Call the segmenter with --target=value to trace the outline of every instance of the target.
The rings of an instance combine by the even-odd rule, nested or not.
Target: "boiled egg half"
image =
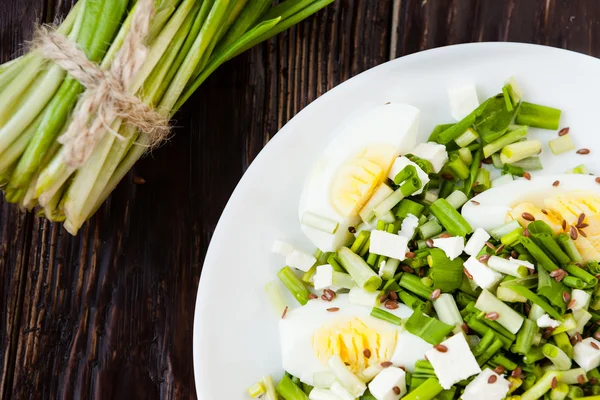
[[[306,180],[299,204],[299,216],[301,223],[305,214],[315,215],[338,224],[334,233],[326,232],[302,223],[302,229],[311,241],[322,251],[333,251],[352,240],[352,234],[347,230],[351,226],[356,226],[360,222],[359,211],[368,200],[379,185],[387,179],[388,172],[394,161],[401,154],[406,153],[415,147],[418,123],[419,110],[411,105],[396,103],[391,103],[374,108],[344,124],[324,151]]]
[[[600,260],[600,185],[593,176],[569,174],[565,175],[544,176],[534,177],[530,180],[518,180],[500,187],[490,189],[476,196],[463,206],[462,214],[474,229],[479,228],[490,230],[512,220],[517,220],[525,227],[531,222],[522,216],[528,214],[547,223],[555,233],[565,232],[570,233],[573,227],[582,227],[577,232],[575,244],[585,261]]]
[[[328,302],[318,299],[309,301],[305,306],[291,310],[279,322],[280,339],[283,368],[292,375],[300,378],[302,382],[313,385],[314,374],[329,371],[327,361],[336,353],[354,374],[359,374],[370,366],[387,361],[391,362],[412,371],[417,360],[422,359],[426,351],[432,348],[431,344],[397,326],[371,316],[371,308],[349,303],[348,294],[338,294],[334,301]],[[407,318],[414,312],[408,307],[400,303],[398,309],[386,310],[401,318]]]

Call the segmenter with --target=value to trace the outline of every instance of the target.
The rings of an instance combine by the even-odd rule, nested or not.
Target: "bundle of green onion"
[[[0,183],[7,200],[29,209],[39,206],[40,214],[53,221],[64,221],[65,229],[75,235],[82,225],[99,207],[134,164],[147,151],[150,138],[122,121],[117,121],[109,127],[120,135],[105,134],[83,166],[77,169],[65,163],[61,153],[61,146],[56,140],[68,126],[80,95],[86,91],[84,87],[60,67],[47,61],[35,50],[0,67]],[[146,40],[148,55],[134,79],[134,94],[170,118],[218,66],[253,46],[281,32],[323,8],[335,0],[286,0],[272,7],[273,0],[155,0],[155,11]],[[128,0],[79,0],[57,31],[78,45],[89,60],[104,68],[109,67],[128,33],[137,2]]]

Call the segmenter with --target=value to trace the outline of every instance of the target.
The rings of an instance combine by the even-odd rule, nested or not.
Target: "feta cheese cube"
[[[369,384],[369,389],[373,397],[374,397],[378,400],[396,400],[405,395],[407,391],[406,384],[406,374],[404,370],[396,367],[388,367],[380,372]],[[401,392],[398,394],[394,392],[394,388],[398,388]]]
[[[573,358],[576,363],[582,368],[586,370],[586,372],[591,370],[600,366],[600,341],[597,340],[591,337],[585,339],[573,346]]]
[[[505,398],[510,388],[510,382],[487,367],[472,381],[467,385],[461,398],[463,400],[478,400],[482,399],[491,400],[501,400]],[[490,377],[496,376],[495,382],[490,383]]]
[[[285,242],[277,240],[275,240],[272,245],[271,251],[276,254],[286,257],[292,253],[294,249],[295,248],[291,245]]]
[[[405,255],[408,250],[408,245],[409,239],[405,237],[383,231],[375,230],[371,232],[370,241],[370,246],[369,251],[372,253],[397,259],[401,261],[405,259]]]
[[[579,289],[573,289],[571,293],[571,299],[575,301],[574,305],[572,308],[573,312],[581,309],[587,309],[591,298],[591,295],[584,291]]]
[[[561,323],[551,318],[548,314],[545,314],[541,316],[536,320],[538,327],[542,328],[546,328],[550,327],[553,328],[557,328]]]
[[[462,120],[479,106],[479,102],[475,85],[470,84],[462,86],[448,89],[448,96],[449,94],[451,112],[453,117],[456,121]]]
[[[453,260],[457,257],[461,255],[464,249],[464,237],[458,237],[441,238],[433,239],[433,246],[442,250],[443,250],[447,257]]]
[[[482,228],[477,228],[467,242],[465,247],[464,252],[470,256],[477,256],[491,236]]]
[[[396,175],[403,170],[406,166],[410,165],[416,168],[418,178],[421,180],[422,186],[420,189],[414,192],[414,195],[421,194],[425,186],[430,180],[428,174],[424,171],[415,163],[409,160],[407,157],[401,156],[396,159],[393,164],[388,174],[388,178],[393,181]]]
[[[432,142],[425,143],[421,143],[415,147],[411,153],[417,157],[428,161],[431,163],[435,173],[439,173],[448,160],[448,156],[445,145],[440,144]]]
[[[286,256],[286,265],[291,267],[296,268],[305,272],[309,270],[316,262],[316,258],[311,255],[295,249],[290,254]]]
[[[484,289],[489,289],[493,287],[499,283],[503,278],[502,274],[498,273],[479,261],[472,255],[464,264],[465,268],[473,278],[473,281],[480,287]]]
[[[447,390],[456,383],[471,376],[481,372],[481,370],[463,334],[459,333],[440,343],[447,348],[447,352],[441,352],[433,348],[426,353],[427,358],[431,363],[442,387]]]
[[[398,233],[399,235],[407,238],[410,240],[412,239],[419,224],[419,218],[418,218],[412,214],[408,214],[404,220],[403,220],[401,225],[401,229]]]
[[[404,367],[409,372],[414,372],[416,361],[423,359],[426,352],[430,350],[433,346],[419,337],[407,331],[399,332],[397,339],[397,343],[390,361],[397,365]]]
[[[315,290],[320,290],[324,289],[329,288],[333,285],[333,268],[330,264],[321,265],[316,267],[316,272],[313,278],[313,282]]]

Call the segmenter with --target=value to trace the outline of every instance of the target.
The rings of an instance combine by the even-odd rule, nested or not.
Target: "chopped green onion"
[[[433,286],[438,289],[444,292],[451,292],[459,288],[463,281],[463,263],[461,259],[457,257],[453,261],[448,258],[443,250],[435,248],[429,249],[429,254],[426,261],[431,269],[431,277],[433,280]]]
[[[558,380],[569,385],[575,384],[579,384],[579,380],[583,377],[584,381],[587,382],[588,380],[587,375],[585,369],[581,368],[568,369],[570,370],[561,371]]]
[[[535,244],[531,238],[525,237],[524,236],[520,238],[520,242],[539,264],[546,270],[550,272],[558,269],[558,267],[539,247]]]
[[[370,314],[370,315],[374,317],[396,325],[401,326],[402,324],[402,319],[382,309],[374,306]]]
[[[524,138],[527,134],[528,128],[526,125],[515,130],[510,131],[494,141],[488,144],[483,147],[483,152],[485,159],[500,151],[505,147],[509,145],[519,141]]]
[[[469,169],[462,160],[459,155],[455,153],[451,155],[449,161],[447,165],[456,177],[463,180],[469,177],[470,172]]]
[[[286,375],[285,374],[279,383],[276,389],[278,394],[285,400],[309,400],[308,396],[304,393],[302,389],[293,382],[291,378]]]
[[[328,365],[330,369],[344,388],[355,397],[359,397],[365,392],[366,388],[365,383],[352,373],[344,363],[338,354],[335,354],[329,358]]]
[[[569,170],[565,171],[566,174],[581,174],[585,175],[589,174],[589,170],[587,166],[585,164],[581,164]]]
[[[435,220],[431,220],[418,227],[417,232],[418,230],[419,236],[423,239],[428,239],[441,233],[443,230],[442,226]]]
[[[502,237],[512,232],[517,229],[522,228],[517,220],[511,220],[511,221],[503,225],[493,229],[489,231],[490,235],[496,240],[501,240]]]
[[[564,269],[571,275],[575,277],[580,278],[584,282],[591,287],[595,287],[598,283],[598,279],[584,269],[579,267],[573,263],[569,263],[564,265]]]
[[[404,199],[399,202],[398,208],[396,212],[396,217],[401,218],[406,218],[410,213],[416,217],[420,217],[425,207],[424,205],[420,204],[408,199]]]
[[[479,150],[474,153],[473,162],[470,167],[470,175],[468,180],[464,181],[464,191],[467,196],[470,194],[477,177],[479,171],[482,158],[482,152],[483,151]]]
[[[472,153],[470,149],[466,147],[458,150],[458,154],[461,159],[465,164],[466,165],[470,165],[473,161]]]
[[[454,140],[457,145],[462,148],[465,148],[479,138],[479,135],[472,128],[468,128],[465,132],[460,135],[455,139]]]
[[[504,165],[505,164],[501,161],[501,157],[499,153],[495,153],[491,155],[493,167],[494,166],[497,169],[503,169]]]
[[[455,182],[452,180],[447,180],[443,179],[440,191],[438,198],[446,198],[455,188]]]
[[[385,262],[385,263],[382,269],[381,270],[381,275],[382,279],[387,280],[392,279],[396,272],[399,266],[400,262],[398,259],[390,258]]]
[[[427,190],[424,195],[423,200],[424,203],[429,204],[430,204],[437,200],[439,192],[436,190]]]
[[[531,171],[542,170],[543,168],[540,157],[538,156],[532,156],[516,162],[509,165],[511,166],[521,168],[527,171]]]
[[[546,298],[551,304],[559,309],[563,314],[566,308],[566,305],[562,297],[564,292],[568,290],[562,282],[557,282],[554,278],[550,277],[548,272],[543,268],[537,268],[538,278],[538,285],[537,294]]]
[[[558,382],[555,388],[551,389],[550,396],[549,395],[550,400],[563,400],[567,398],[569,391],[569,386],[564,383],[560,382]]]
[[[276,281],[272,281],[266,284],[264,289],[267,295],[269,301],[277,315],[280,316],[282,315],[284,311],[288,306],[282,294],[278,284]]]
[[[334,374],[332,372],[328,371],[322,371],[318,372],[313,373],[313,383],[314,387],[319,388],[330,388],[333,383],[336,379]]]
[[[441,321],[449,325],[455,326],[454,333],[462,333],[462,328],[463,320],[457,305],[452,295],[447,293],[442,293],[437,299],[433,301],[433,306],[440,321]]]
[[[503,346],[503,342],[499,338],[495,338],[491,345],[485,349],[484,353],[477,357],[477,361],[479,365],[482,365],[488,362]]]
[[[359,287],[369,291],[375,291],[381,285],[382,280],[359,255],[356,254],[346,247],[341,247],[338,251],[338,257],[341,264],[354,280]]]
[[[496,297],[504,302],[519,302],[524,303],[528,300],[523,296],[518,294],[509,288],[502,286],[498,286],[496,293]]]
[[[256,383],[249,388],[247,390],[251,398],[257,398],[265,394],[265,390],[261,383]]]
[[[443,387],[439,383],[437,378],[433,377],[429,378],[415,389],[413,390],[402,398],[404,400],[432,400],[443,391]]]
[[[474,315],[472,313],[471,315],[464,317],[464,319],[468,327],[474,331],[481,336],[485,335],[490,330],[494,332],[497,336],[503,343],[504,349],[509,350],[513,341],[509,338],[504,336],[496,332],[490,327]]]
[[[397,292],[399,298],[402,303],[406,305],[412,309],[416,312],[419,311],[426,314],[430,314],[432,309],[432,303],[429,301],[425,302],[421,300],[417,297],[406,291],[402,290]]]
[[[504,174],[499,177],[492,180],[491,185],[492,188],[499,187],[510,183],[513,182],[513,176],[510,174]]]
[[[586,286],[585,282],[581,279],[577,277],[570,276],[566,276],[566,278],[565,276],[561,282],[565,285],[563,286],[565,286],[576,289],[584,289]]]
[[[494,269],[499,272],[513,276],[519,278],[523,278],[529,275],[529,270],[528,268],[513,261],[508,260],[504,258],[496,256],[491,256],[488,260],[487,264],[490,268]]]
[[[390,211],[397,204],[404,198],[409,196],[419,189],[421,188],[422,184],[419,178],[414,176],[409,179],[405,181],[403,185],[384,200],[374,209],[375,215],[379,218],[384,214]]]
[[[452,236],[465,236],[473,231],[473,229],[460,213],[450,205],[446,199],[439,199],[431,205],[430,210],[431,212],[440,222]]]
[[[532,127],[554,130],[558,129],[561,114],[561,110],[549,107],[526,102],[522,102],[516,116],[516,124],[525,125]]]
[[[338,230],[339,223],[330,219],[316,214],[306,210],[301,219],[301,224],[328,233],[333,234]]]
[[[286,287],[292,294],[301,305],[305,305],[309,299],[310,291],[306,287],[303,281],[299,278],[295,274],[290,267],[286,266],[279,271],[277,275],[282,282]]]
[[[524,230],[521,226],[513,231],[503,236],[500,240],[503,245],[508,246],[512,246],[517,242],[518,242],[523,234]]]
[[[554,365],[554,366],[560,370],[568,370],[571,366],[571,360],[566,353],[556,346],[548,343],[543,345],[542,349],[544,356],[550,360]]]
[[[542,148],[540,140],[529,140],[511,144],[504,147],[501,152],[501,161],[505,164],[511,164],[529,157],[534,156],[540,153]]]
[[[554,155],[558,155],[575,149],[575,146],[569,134],[565,134],[549,141],[548,144],[551,150]]]
[[[398,282],[399,286],[415,294],[425,300],[429,299],[433,291],[433,289],[423,284],[423,283],[418,276],[410,274],[403,274]]]
[[[552,337],[556,345],[571,359],[572,359],[573,351],[573,347],[571,343],[570,344],[570,339],[566,332],[562,332],[557,334]]]
[[[453,330],[454,326],[446,324],[435,318],[429,317],[417,311],[416,310],[406,322],[405,326],[407,331],[417,336],[431,344],[436,345],[443,341]]]
[[[370,237],[370,231],[364,230],[359,232],[357,236],[350,249],[353,253],[359,254],[364,245],[368,242],[368,240]]]
[[[567,332],[577,327],[577,323],[575,319],[572,314],[567,314],[563,316],[563,320],[562,324],[555,329],[553,330],[552,334],[555,335],[559,334],[563,332]]]
[[[401,171],[397,173],[393,179],[393,180],[396,185],[400,185],[412,177],[417,176],[417,171],[414,165],[409,165],[405,167],[401,170]]]
[[[476,192],[482,192],[489,189],[491,186],[490,171],[486,169],[482,168],[481,168],[478,173],[476,179],[476,181],[477,185],[472,189]]]
[[[453,208],[458,209],[464,205],[468,200],[467,196],[461,191],[459,190],[454,190],[450,195],[446,197],[446,200]]]
[[[477,300],[475,307],[478,309],[487,313],[497,313],[498,318],[495,320],[513,334],[517,333],[523,323],[524,319],[522,316],[497,298],[487,290],[483,290]]]
[[[382,183],[375,191],[366,203],[359,212],[359,215],[363,221],[369,223],[375,216],[374,209],[384,200],[388,197],[394,192],[389,186],[384,183]]]
[[[262,377],[261,382],[266,392],[266,399],[264,400],[277,400],[278,398],[275,386],[272,378],[270,375],[266,375]]]
[[[562,250],[557,241],[553,233],[539,233],[531,235],[555,260],[562,265],[566,264],[570,262],[570,257]]]
[[[567,255],[570,257],[571,261],[578,263],[583,261],[583,257],[581,255],[574,242],[568,234],[564,233],[557,234],[557,240],[560,245]]]
[[[453,123],[449,124],[440,124],[435,126],[430,135],[428,139],[428,142],[437,142],[438,137],[440,133],[446,130],[454,125]]]
[[[517,334],[516,339],[515,345],[512,347],[511,351],[518,354],[525,355],[529,353],[531,349],[533,342],[534,336],[538,329],[536,322],[530,319],[525,319],[522,327]]]

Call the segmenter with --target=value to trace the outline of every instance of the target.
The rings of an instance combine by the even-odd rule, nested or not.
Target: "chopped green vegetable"
[[[560,136],[556,138],[549,141],[548,144],[551,150],[554,155],[558,155],[575,149],[575,146],[569,134],[565,134],[567,135]]]
[[[414,312],[406,322],[405,326],[407,331],[419,337],[429,343],[435,345],[443,341],[453,330],[454,326],[446,324],[435,318],[429,317],[418,312]]]
[[[526,102],[522,102],[518,111],[516,118],[516,124],[525,125],[532,127],[554,130],[558,129],[561,114],[561,110],[549,107]]]

